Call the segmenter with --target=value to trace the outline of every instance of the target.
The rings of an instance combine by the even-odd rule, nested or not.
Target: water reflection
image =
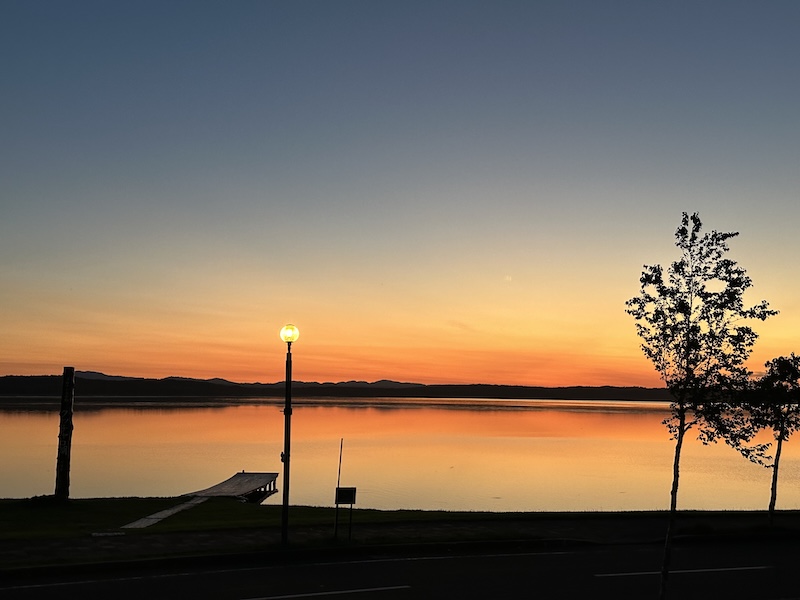
[[[358,487],[358,507],[470,510],[619,510],[667,508],[673,446],[661,421],[668,414],[665,403],[519,402],[436,401],[433,407],[418,399],[402,405],[376,399],[359,401],[358,406],[331,406],[329,401],[297,402],[293,417],[292,504],[332,505],[336,481],[340,438],[345,438],[341,485]],[[250,405],[198,408],[160,409],[108,408],[76,412],[72,459],[72,496],[172,496],[213,485],[240,470],[282,472],[283,416],[277,401]],[[725,446],[704,447],[694,440],[686,445],[682,472],[680,509],[765,509],[768,502],[770,471],[749,463]],[[21,497],[53,493],[58,422],[57,412],[0,412],[1,497]],[[778,508],[800,508],[800,492],[797,485],[800,463],[792,441],[786,445]],[[266,503],[280,503],[280,493]]]

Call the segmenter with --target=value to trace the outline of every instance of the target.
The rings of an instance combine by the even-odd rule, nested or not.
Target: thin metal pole
[[[284,448],[282,455],[282,460],[284,467],[282,516],[281,523],[282,527],[281,534],[282,545],[288,545],[289,498],[290,466],[291,426],[291,417],[292,413],[291,394],[292,369],[291,354],[291,341],[287,343],[284,417],[285,415]]]
[[[349,528],[348,541],[352,541],[352,521],[353,509],[353,505],[351,502],[349,510]]]
[[[337,488],[340,487],[341,468],[342,462],[343,440],[341,437],[340,442],[339,464],[338,466],[337,487]]]
[[[338,540],[338,531],[339,509],[338,494],[340,486],[341,470],[342,458],[343,442],[343,438],[341,438],[340,443],[339,462],[337,480],[336,492],[337,496],[335,500],[335,513],[334,534],[334,538]]]

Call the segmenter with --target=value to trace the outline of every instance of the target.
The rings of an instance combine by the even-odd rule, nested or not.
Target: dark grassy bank
[[[0,500],[0,569],[7,571],[37,567],[228,556],[286,552],[280,545],[280,505],[259,506],[221,498],[212,499],[144,529],[122,529],[123,525],[184,502],[186,498],[128,498],[71,500],[61,503],[49,497],[28,499]],[[544,547],[593,544],[663,543],[667,520],[666,511],[557,513],[553,512],[513,513],[354,510],[350,534],[348,509],[340,509],[338,539],[334,539],[334,507],[292,507],[290,514],[290,551],[338,549],[401,548],[441,544],[508,544]],[[800,539],[800,511],[779,511],[775,526],[770,528],[766,511],[692,511],[679,514],[677,540],[686,543],[718,538],[752,539]]]
[[[117,532],[125,525],[141,518],[186,502],[187,498],[124,498],[72,499],[62,503],[50,495],[28,499],[0,499],[0,541],[68,538]],[[246,503],[230,498],[212,498],[188,510],[177,513],[145,529],[124,531],[126,535],[145,535],[151,533],[173,533],[255,528],[279,528],[281,523],[281,507],[277,505],[258,505]],[[542,522],[555,517],[567,515],[573,520],[592,519],[599,515],[613,514],[620,520],[643,514],[660,516],[659,512],[582,513],[520,512],[486,512],[354,509],[353,521],[357,526],[421,525],[441,523],[514,522]],[[336,516],[334,507],[292,506],[290,511],[292,528],[321,527],[333,527]],[[343,506],[339,510],[340,526],[348,526],[349,509]]]

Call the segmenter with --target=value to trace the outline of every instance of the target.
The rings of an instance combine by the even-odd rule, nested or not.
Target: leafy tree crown
[[[744,294],[753,284],[743,268],[725,256],[729,249],[727,242],[739,232],[703,232],[699,215],[683,213],[681,223],[675,233],[675,243],[680,252],[680,258],[669,265],[666,273],[661,265],[645,265],[640,278],[640,293],[626,302],[626,312],[636,319],[636,330],[642,341],[641,348],[679,402],[696,403],[708,398],[716,390],[727,390],[745,384],[750,374],[745,365],[758,336],[746,322],[754,320],[763,320],[777,313],[764,301],[752,306],[744,306]]]
[[[800,357],[793,353],[788,356],[780,356],[765,363],[766,373],[754,383],[750,401],[745,406],[755,427],[772,429],[776,438],[781,437],[785,442],[793,432],[800,430]]]

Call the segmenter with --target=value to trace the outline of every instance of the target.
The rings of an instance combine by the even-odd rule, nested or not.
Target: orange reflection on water
[[[355,485],[384,509],[421,505],[443,508],[481,510],[572,510],[590,505],[597,509],[632,508],[632,503],[663,504],[663,499],[649,495],[669,472],[669,454],[663,452],[664,433],[660,409],[606,413],[575,405],[569,410],[546,407],[534,410],[470,410],[435,408],[390,409],[302,408],[305,419],[297,418],[301,438],[327,444],[324,453],[307,453],[316,458],[304,464],[306,472],[324,479],[337,471],[333,459],[338,458],[338,439],[330,440],[332,430],[341,432],[338,437],[345,438],[342,485]],[[654,467],[641,471],[635,481],[626,477],[629,455],[627,449],[633,442],[639,447],[640,459]],[[629,502],[622,494],[641,483],[639,490]]]
[[[337,480],[340,440],[345,439],[340,484],[358,487],[358,506],[380,508],[440,508],[456,510],[611,510],[664,509],[668,504],[673,444],[661,422],[668,410],[664,404],[529,402],[522,408],[483,403],[453,402],[431,408],[418,400],[391,409],[386,401],[359,401],[359,408],[297,401],[292,422],[292,504],[331,505]],[[144,495],[173,496],[210,486],[241,470],[282,473],[284,415],[278,402],[216,408],[78,410],[75,416],[72,465],[72,495],[76,497]],[[691,440],[684,448],[680,508],[759,509],[767,506],[770,471],[751,464],[724,446],[707,447]],[[5,460],[0,469],[4,498],[53,493],[59,415],[52,413],[0,413],[3,434],[0,445]],[[791,441],[785,447],[778,507],[800,507],[800,494],[795,483],[800,475],[800,458]],[[280,493],[266,502],[280,503]]]

